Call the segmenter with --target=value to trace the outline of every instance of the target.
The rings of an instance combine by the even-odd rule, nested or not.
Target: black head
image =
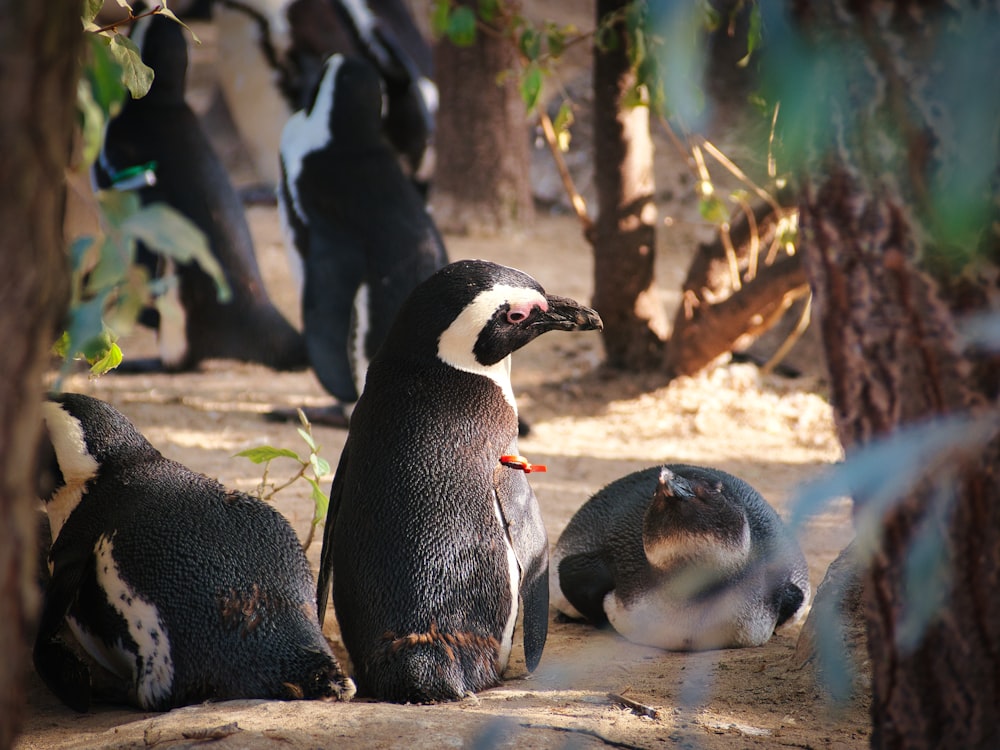
[[[321,79],[311,95],[309,104],[304,113],[312,128],[319,133],[326,131],[334,144],[379,143],[382,138],[383,91],[381,78],[375,68],[363,58],[343,55],[338,53],[330,56],[325,62]]]
[[[149,92],[142,100],[147,103],[173,103],[178,104],[184,101],[185,80],[188,63],[187,41],[183,29],[178,23],[160,15],[140,19],[135,25],[130,37],[139,48],[143,62],[154,70],[154,79]]]
[[[445,266],[417,287],[403,305],[381,351],[398,351],[437,358],[458,369],[488,374],[508,356],[546,331],[602,330],[603,325],[597,312],[570,299],[548,295],[533,278],[518,270],[483,260],[463,260]]]
[[[739,567],[749,558],[751,543],[749,522],[743,506],[726,485],[725,476],[712,470],[695,467],[673,467],[674,471],[665,466],[661,470],[657,485],[644,517],[642,534],[645,551],[651,565],[664,571],[688,563],[706,564],[717,571]]]

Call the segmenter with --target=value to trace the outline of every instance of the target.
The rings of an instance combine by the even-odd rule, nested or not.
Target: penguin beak
[[[572,331],[603,330],[603,323],[598,313],[594,310],[584,306],[569,298],[547,295],[546,300],[549,308],[532,322],[532,327],[539,327],[544,331],[555,330]]]

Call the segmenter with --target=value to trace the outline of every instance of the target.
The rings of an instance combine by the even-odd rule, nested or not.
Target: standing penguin
[[[347,700],[355,693],[352,681],[343,674],[318,625],[311,571],[297,536],[284,518],[270,506],[162,457],[123,415],[104,402],[82,395],[64,394],[47,401],[43,410],[52,456],[53,491],[44,499],[53,537],[48,559],[51,572],[34,650],[34,662],[39,675],[62,701],[76,710],[87,711],[92,699],[124,701],[146,710],[162,710],[203,701],[242,698],[329,698]]]
[[[509,377],[510,354],[548,330],[601,330],[598,313],[569,299],[547,295],[534,279],[519,271],[485,261],[462,261],[446,266],[413,291],[368,370],[366,387],[356,407],[332,487],[322,551],[317,596],[321,622],[332,580],[335,611],[361,694],[397,702],[455,700],[497,684],[510,655],[520,599],[523,603],[523,637],[527,669],[535,669],[547,636],[547,541],[536,499],[522,470],[530,467],[500,459],[517,453],[517,411]]]
[[[218,0],[213,7],[219,50],[218,78],[227,106],[263,180],[278,185],[276,153],[282,128],[292,113],[306,106],[322,75],[325,60],[334,53],[364,57],[377,68],[386,88],[386,105],[379,122],[407,174],[424,195],[434,170],[433,139],[438,96],[433,80],[433,51],[415,23],[405,0]]]
[[[324,388],[349,408],[356,401],[364,383],[366,366],[385,338],[400,306],[414,287],[448,262],[444,244],[417,190],[401,169],[395,153],[381,131],[382,85],[377,71],[363,59],[331,55],[310,107],[293,116],[284,129],[281,148],[282,179],[279,206],[291,258],[301,258],[304,268],[302,314],[307,348],[311,364]],[[346,421],[346,415],[334,413],[326,422]]]
[[[621,635],[635,642],[671,650],[696,650],[754,646],[766,643],[776,628],[803,612],[811,594],[807,566],[802,551],[773,508],[752,487],[736,477],[712,468],[673,464],[632,473],[606,486],[583,505],[570,521],[557,542],[550,571],[550,586],[554,607],[570,618],[585,618],[598,626],[609,622]]]
[[[222,164],[184,98],[188,54],[181,25],[159,15],[141,19],[133,29],[132,38],[140,48],[143,61],[154,70],[155,80],[144,98],[127,100],[120,114],[108,124],[95,175],[99,188],[123,187],[130,172],[149,164],[155,175],[155,184],[142,186],[138,192],[143,203],[165,202],[192,221],[204,233],[233,293],[229,302],[219,302],[213,280],[194,262],[176,264],[178,316],[161,315],[149,309],[140,320],[158,329],[160,363],[129,363],[130,367],[158,365],[170,370],[189,370],[205,359],[217,358],[256,362],[278,369],[299,369],[308,365],[303,339],[270,301],[256,261],[252,240],[241,203]],[[153,278],[170,273],[161,258],[140,245],[139,260],[147,265]]]

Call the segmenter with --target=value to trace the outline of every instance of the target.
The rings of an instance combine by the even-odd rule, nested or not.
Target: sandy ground
[[[406,706],[359,701],[345,703],[240,701],[189,707],[160,715],[107,706],[81,716],[61,706],[33,675],[20,750],[162,747],[277,748],[356,747],[509,747],[854,748],[867,747],[869,731],[865,696],[834,709],[824,699],[809,670],[798,669],[792,658],[800,626],[785,629],[760,648],[691,654],[668,653],[631,644],[615,633],[552,621],[541,665],[529,676],[516,649],[504,685],[457,704]],[[631,471],[671,460],[711,465],[744,477],[784,514],[797,486],[841,458],[821,377],[762,377],[753,366],[725,364],[697,376],[666,384],[660,376],[604,372],[600,335],[551,333],[514,355],[513,383],[522,415],[532,424],[531,434],[521,441],[521,453],[549,470],[531,476],[552,545],[576,509],[603,485]],[[128,416],[161,452],[232,487],[253,493],[261,478],[260,468],[233,454],[263,444],[303,450],[295,425],[267,423],[261,414],[274,408],[324,404],[329,400],[311,372],[285,373],[229,362],[210,362],[197,373],[178,375],[109,375],[97,380],[74,374],[64,388],[105,398]],[[445,237],[451,259],[483,257],[520,268],[536,277],[549,292],[588,301],[592,292],[592,258],[575,219],[540,215],[537,226],[518,237],[499,239]],[[260,263],[272,297],[293,321],[299,322],[297,292],[289,274],[275,208],[260,205],[247,210]],[[849,505],[844,500],[813,519],[800,534],[815,591],[829,563],[851,538]],[[694,243],[688,222],[679,219],[659,232],[657,280],[670,318]],[[300,482],[281,492],[274,501],[305,540],[313,513],[307,485]],[[315,426],[321,453],[334,467],[347,433]],[[139,328],[121,342],[127,358],[154,355],[155,339]],[[662,214],[697,215],[688,193],[677,189],[675,206],[661,206]],[[616,703],[608,694],[623,694],[657,712],[645,717]],[[332,617],[326,631],[341,657],[346,658]],[[293,465],[274,464],[272,479],[291,476]],[[236,181],[247,181],[246,167],[233,161]],[[315,567],[320,553],[318,541],[307,552]],[[660,191],[672,192],[674,185],[658,176]],[[201,108],[208,109],[212,97],[202,94]],[[196,65],[210,50],[196,52]]]

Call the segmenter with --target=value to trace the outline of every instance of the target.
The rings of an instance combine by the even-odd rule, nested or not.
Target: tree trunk
[[[595,286],[593,305],[600,313],[605,326],[604,341],[607,365],[636,370],[661,368],[667,326],[664,308],[658,296],[654,277],[656,208],[654,203],[653,150],[649,132],[649,109],[643,106],[629,107],[623,104],[624,97],[636,81],[629,61],[624,23],[619,22],[615,29],[617,43],[613,49],[594,49],[594,161],[598,214],[592,238],[595,261]],[[626,6],[625,0],[597,0],[597,21]]]
[[[0,278],[0,330],[4,344],[0,365],[0,613],[0,642],[5,650],[0,662],[0,748],[10,748],[20,723],[30,635],[39,597],[35,580],[36,517],[34,513],[36,454],[41,425],[42,373],[66,304],[68,286],[66,253],[62,233],[66,168],[70,148],[82,36],[79,4],[66,4],[56,13],[51,4],[8,0],[0,0],[0,151],[0,254],[5,268]]]
[[[664,368],[671,377],[695,374],[721,355],[730,352],[742,337],[760,335],[779,319],[802,294],[807,282],[798,254],[790,255],[777,246],[776,237],[779,216],[770,205],[763,204],[753,210],[753,226],[745,215],[729,231],[729,249],[721,238],[701,245],[690,266],[682,290],[682,296],[666,351]]]
[[[506,38],[479,32],[472,47],[458,47],[444,37],[435,44],[434,67],[440,98],[435,137],[437,160],[431,198],[436,223],[443,231],[493,234],[521,229],[534,223],[534,209],[529,178],[529,126],[515,75],[500,75],[519,67],[516,51]],[[458,4],[477,9],[475,0],[461,0]]]
[[[995,45],[996,15],[986,10],[970,27],[967,9],[910,14],[908,2],[863,4],[831,1],[798,7],[797,22],[811,50],[839,48],[850,53],[843,61],[852,74],[847,85],[828,98],[832,110],[818,114],[813,145],[836,144],[837,151],[807,162],[800,211],[800,248],[814,294],[814,318],[821,327],[831,376],[833,406],[840,439],[849,450],[915,421],[956,412],[981,413],[994,406],[1000,385],[999,358],[966,350],[956,330],[963,315],[995,309],[1000,250],[988,217],[980,228],[978,246],[956,242],[935,223],[942,209],[931,187],[944,168],[970,164],[968,148],[997,175],[996,119],[988,115],[986,143],[957,140],[964,127],[948,86],[934,86],[932,77],[953,69],[957,58],[977,61],[964,85],[994,110],[998,95],[989,46],[978,49],[948,35],[992,21]],[[965,466],[955,466],[948,499],[925,483],[883,516],[878,549],[866,576],[865,599],[873,674],[873,748],[1000,747],[1000,596],[1000,445],[995,439]],[[936,530],[945,566],[918,591],[907,590],[907,570],[917,537]],[[943,601],[914,646],[901,643],[907,610],[917,600],[938,594]],[[950,49],[959,56],[933,65],[925,57]],[[856,518],[864,510],[867,498],[856,497]],[[975,73],[983,73],[986,89],[976,88]]]

